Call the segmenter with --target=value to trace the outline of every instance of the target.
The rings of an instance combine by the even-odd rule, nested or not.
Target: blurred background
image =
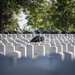
[[[6,0],[0,0],[0,32],[2,33],[4,31],[11,31],[15,29],[17,30],[21,30],[22,34],[23,33],[26,31],[32,32],[31,31],[31,29],[38,29],[42,32],[48,32],[48,33],[52,31],[56,31],[60,32],[64,31],[69,32],[74,32],[75,30],[75,1],[73,0],[60,0],[62,1],[58,0],[35,0],[37,1],[33,0],[13,0],[15,1],[8,0],[4,1]]]

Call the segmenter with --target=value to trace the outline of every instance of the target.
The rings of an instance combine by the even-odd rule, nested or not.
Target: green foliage
[[[54,26],[57,28],[61,29],[65,29],[69,30],[73,29],[74,25],[75,25],[74,20],[75,22],[75,14],[74,16],[75,11],[74,13],[75,7],[75,2],[71,0],[72,1],[68,0],[57,0],[57,1],[54,5],[55,8],[54,9],[53,15],[51,15],[53,22]]]
[[[40,3],[40,5],[35,4],[37,5],[35,6],[30,6],[31,8],[29,10],[27,18],[28,22],[28,25],[32,25],[33,27],[42,28],[46,30],[50,30],[52,28],[56,28],[61,30],[64,29],[70,30],[70,31],[74,29],[75,27],[75,21],[74,23],[75,19],[75,14],[74,16],[75,12],[75,1],[71,0],[50,0],[50,3],[48,0],[48,2],[44,0],[42,1],[44,2]]]
[[[42,3],[34,4],[37,6],[31,6],[30,10],[29,10],[27,18],[28,22],[28,25],[32,25],[32,27],[41,28],[48,28],[48,20],[47,22],[48,18],[48,15],[50,15],[45,12],[50,8],[50,7],[48,3],[46,2],[48,1],[43,0]]]
[[[20,7],[18,6],[16,0],[0,0],[0,24],[1,28],[0,26],[0,32],[1,32],[10,27],[11,25],[11,27],[17,23],[17,20],[14,19],[12,15],[13,15],[13,12],[16,12],[17,15],[19,12]]]
[[[43,0],[0,0],[0,23],[1,27],[0,28],[0,32],[5,29],[9,29],[11,30],[18,27],[17,21],[19,20],[15,19],[14,19],[12,15],[13,15],[13,11],[14,12],[17,14],[19,14],[20,11],[21,13],[20,9],[24,10],[23,11],[27,16],[26,18],[28,21],[27,25],[30,25],[34,28],[38,28],[42,29],[42,28],[46,30],[50,30],[52,28],[56,28],[62,30],[60,29],[74,30],[75,26],[75,1],[73,0],[49,0],[51,1]]]
[[[1,25],[0,32],[3,31],[7,27],[9,28],[10,27],[11,28],[12,27],[13,28],[12,25],[15,25],[15,24],[17,21],[14,20],[12,15],[14,11],[17,14],[20,12],[20,9],[23,9],[24,12],[25,12],[25,14],[29,15],[28,20],[30,21],[28,23],[30,23],[31,25],[35,24],[36,26],[38,26],[38,24],[41,20],[40,18],[42,17],[40,16],[41,14],[38,15],[39,12],[41,9],[40,9],[40,6],[42,8],[42,4],[43,4],[44,0],[0,0],[0,25]],[[29,20],[33,18],[33,21]],[[37,22],[35,23],[35,22]],[[34,21],[34,22],[33,22]],[[10,26],[11,26],[11,27]]]

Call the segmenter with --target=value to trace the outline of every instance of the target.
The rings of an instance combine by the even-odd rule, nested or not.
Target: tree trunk
[[[2,9],[0,7],[0,34],[3,30],[3,26],[2,21]]]
[[[2,33],[4,27],[3,22],[3,5],[2,7],[3,3],[4,2],[0,1],[0,33]]]

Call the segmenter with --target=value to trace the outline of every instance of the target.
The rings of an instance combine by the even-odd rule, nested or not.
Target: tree
[[[38,0],[36,1],[34,0],[33,4],[32,4],[28,10],[30,12],[27,12],[27,17],[25,18],[29,21],[28,22],[27,24],[32,26],[34,28],[44,28],[45,25],[44,16],[46,17],[47,3],[46,5],[47,1],[45,0]]]
[[[75,11],[75,1],[71,0],[56,0],[56,1],[53,6],[54,7],[54,11],[52,15],[51,14],[52,21],[53,19],[53,25],[57,28],[59,29],[63,29],[72,30],[75,25],[74,20],[75,22],[75,17],[74,13],[75,15],[74,9]]]
[[[20,8],[17,4],[16,0],[0,0],[0,31],[1,33],[4,29],[5,31],[5,27],[6,28],[10,25],[14,25],[17,21],[18,20],[14,20],[13,16],[12,16],[14,11],[17,13],[19,13],[19,10]]]
[[[0,25],[1,27],[0,27],[0,32],[2,32],[5,29],[5,27],[7,27],[8,25],[13,25],[13,23],[12,20],[14,20],[14,19],[12,19],[13,16],[12,16],[13,12],[16,12],[17,15],[20,12],[20,9],[23,9],[23,12],[25,12],[25,14],[30,15],[28,19],[33,18],[33,17],[30,17],[30,16],[35,16],[35,15],[32,14],[36,14],[36,17],[34,18],[35,19],[36,25],[37,26],[38,20],[37,21],[38,18],[37,15],[38,13],[37,12],[39,8],[42,7],[42,4],[43,4],[44,0],[0,0]],[[34,9],[35,9],[35,12]],[[39,18],[39,19],[41,19]],[[36,17],[37,17],[37,18]],[[29,22],[30,22],[30,21]]]
[[[13,28],[17,26],[17,19],[14,19],[13,16],[13,12],[16,12],[14,13],[19,14],[20,11],[21,13],[20,9],[22,9],[22,10],[27,16],[28,23],[26,24],[30,25],[35,28],[42,28],[46,30],[49,30],[53,27],[59,29],[64,29],[64,28],[69,30],[73,30],[71,29],[75,28],[75,21],[74,23],[75,19],[75,14],[74,16],[75,12],[75,1],[71,0],[49,0],[51,1],[47,0],[49,1],[45,0],[0,0],[0,32],[1,32],[7,28]]]

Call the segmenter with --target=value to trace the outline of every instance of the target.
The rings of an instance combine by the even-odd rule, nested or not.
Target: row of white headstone
[[[44,36],[45,40],[42,42],[38,42],[36,43],[32,42],[31,44],[30,40],[35,36],[37,35],[29,34],[0,34],[0,53],[4,55],[10,56],[15,58],[28,57],[26,56],[34,58],[40,56],[51,56],[49,55],[55,53],[59,55],[60,55],[61,59],[64,60],[66,59],[73,60],[75,59],[75,34],[39,34],[43,36]]]

